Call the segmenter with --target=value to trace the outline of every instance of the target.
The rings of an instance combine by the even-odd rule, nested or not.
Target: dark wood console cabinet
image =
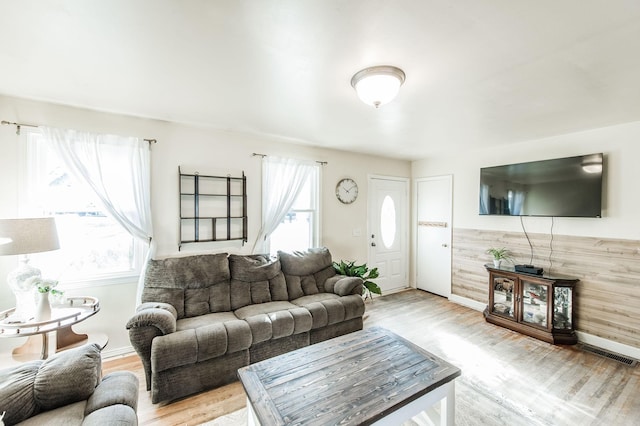
[[[513,267],[503,267],[497,268],[487,263],[485,267],[489,273],[489,303],[483,314],[487,321],[553,344],[577,344],[577,339],[574,328],[574,317],[573,313],[575,286],[579,280],[575,278],[558,276],[538,275],[516,272]]]

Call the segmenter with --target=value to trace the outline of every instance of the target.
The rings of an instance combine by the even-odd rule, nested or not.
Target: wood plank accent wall
[[[515,262],[521,264],[530,263],[545,269],[545,273],[568,275],[581,279],[576,288],[575,322],[577,330],[634,347],[640,347],[640,241],[602,238],[555,235],[529,233],[534,255],[530,262],[531,252],[524,233],[454,228],[452,250],[452,294],[488,304],[488,275],[483,264],[492,262],[492,257],[485,252],[489,247],[505,247],[514,254]]]

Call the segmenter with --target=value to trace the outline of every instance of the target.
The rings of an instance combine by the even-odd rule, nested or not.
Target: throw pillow
[[[101,378],[101,359],[99,345],[91,344],[61,352],[43,362],[36,376],[34,384],[34,397],[38,405],[44,410],[48,410],[86,399],[91,395]]]
[[[21,365],[17,367],[10,368],[0,371],[0,413],[5,412],[3,420],[5,424],[13,424],[18,423],[36,414],[39,410],[34,398],[33,385],[37,373],[42,361],[33,361]]]

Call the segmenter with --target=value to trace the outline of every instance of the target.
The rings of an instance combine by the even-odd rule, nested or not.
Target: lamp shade
[[[44,252],[59,249],[59,243],[56,225],[54,218],[47,218],[9,219],[0,219],[0,255],[14,255]]]
[[[351,80],[351,86],[355,89],[358,96],[364,103],[371,105],[377,108],[393,100],[397,95],[401,86],[405,80],[405,73],[397,67],[386,65],[366,68],[356,73]]]

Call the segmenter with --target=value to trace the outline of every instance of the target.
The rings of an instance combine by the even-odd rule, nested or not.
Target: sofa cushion
[[[247,282],[262,281],[267,281],[279,274],[281,270],[281,266],[278,260],[267,255],[260,254],[254,255],[237,255],[231,254],[229,257],[229,265],[231,273],[231,277],[236,280]]]
[[[269,280],[269,288],[272,301],[288,301],[289,299],[287,284],[283,273],[281,272]]]
[[[284,310],[299,308],[296,305],[286,301],[279,301],[277,302],[273,302],[261,304],[256,304],[247,306],[236,310],[234,313],[237,318],[243,320],[251,316],[262,314],[266,314]]]
[[[278,339],[283,337],[306,332],[311,329],[312,321],[310,313],[305,309],[284,301],[279,301],[254,305],[250,305],[242,308],[235,311],[235,315],[249,324],[253,339],[253,344],[273,339]]]
[[[142,298],[142,302],[152,302],[169,304],[173,306],[177,314],[177,318],[181,318],[185,317],[184,302],[184,289],[178,288],[164,288],[146,287],[143,289]]]
[[[48,410],[89,398],[101,379],[101,364],[100,349],[97,344],[90,344],[59,353],[43,362],[34,381],[34,397],[38,405],[44,410]]]
[[[185,289],[184,294],[184,317],[192,317],[210,313],[210,287],[208,288]]]
[[[0,370],[0,414],[5,411],[4,424],[14,424],[22,421],[36,414],[39,410],[34,397],[33,383],[42,361],[31,361],[18,366],[6,369]]]
[[[230,278],[230,271],[226,252],[217,254],[195,255],[162,259],[153,259],[148,262],[145,274],[145,284],[142,296],[142,302],[151,301],[170,303],[174,306],[178,314],[178,318],[206,313],[208,299],[210,295],[206,290],[192,291],[198,289],[207,289],[219,283],[228,282]],[[222,300],[217,302],[224,305],[226,301]]]
[[[305,295],[310,295],[328,291],[325,287],[325,281],[336,274],[331,260],[331,256],[328,249],[324,248],[312,248],[305,251],[297,251],[290,253],[279,251],[278,253],[287,285],[290,300],[296,299]]]
[[[83,424],[86,401],[83,400],[54,409],[42,412],[17,424],[20,426],[58,426],[79,425]],[[13,424],[8,422],[5,424]]]
[[[311,275],[332,265],[331,254],[327,248],[322,247],[320,248],[311,248],[305,251],[295,251],[291,253],[280,251],[278,253],[283,273],[286,275],[291,275],[300,276]]]
[[[192,318],[178,320],[178,331],[164,336],[158,336],[152,340],[151,354],[152,370],[158,372],[181,366],[195,363],[226,354],[248,349],[252,343],[252,331],[247,323],[236,318],[232,312],[225,313],[214,313]]]
[[[341,296],[331,293],[320,293],[318,294],[305,296],[291,301],[291,303],[306,308],[310,312],[312,319],[312,329],[316,329],[358,317],[363,315],[365,310],[364,303],[361,296],[357,295]]]
[[[316,283],[315,277],[313,275],[301,276],[300,280],[303,293],[306,295],[316,294],[319,293],[318,287]]]
[[[157,372],[184,365],[193,364],[197,362],[197,353],[198,349],[196,333],[195,329],[186,329],[162,336],[158,336],[152,340],[151,353],[152,371]]]
[[[320,292],[332,292],[325,288],[325,282],[332,277],[336,276],[336,272],[333,266],[334,265],[330,265],[314,273],[314,276],[319,293]],[[308,294],[310,293],[305,293]]]
[[[231,301],[231,308],[235,310],[251,304],[256,304],[269,302],[273,300],[288,300],[288,294],[286,291],[286,285],[279,260],[268,255],[256,254],[258,255],[232,255],[229,256],[229,262],[231,274],[231,286],[232,290]]]
[[[230,283],[226,281],[215,284],[209,288],[210,292],[209,297],[209,306],[210,312],[227,312],[231,310],[231,302]]]
[[[285,275],[285,280],[286,282],[288,295],[290,299],[296,299],[301,297],[305,295],[303,290],[300,276],[292,275]]]
[[[176,331],[184,330],[189,329],[194,329],[199,327],[206,326],[212,324],[223,323],[229,321],[233,321],[239,319],[231,312],[220,312],[218,313],[212,313],[195,317],[189,318],[185,318],[181,319],[176,322]]]

